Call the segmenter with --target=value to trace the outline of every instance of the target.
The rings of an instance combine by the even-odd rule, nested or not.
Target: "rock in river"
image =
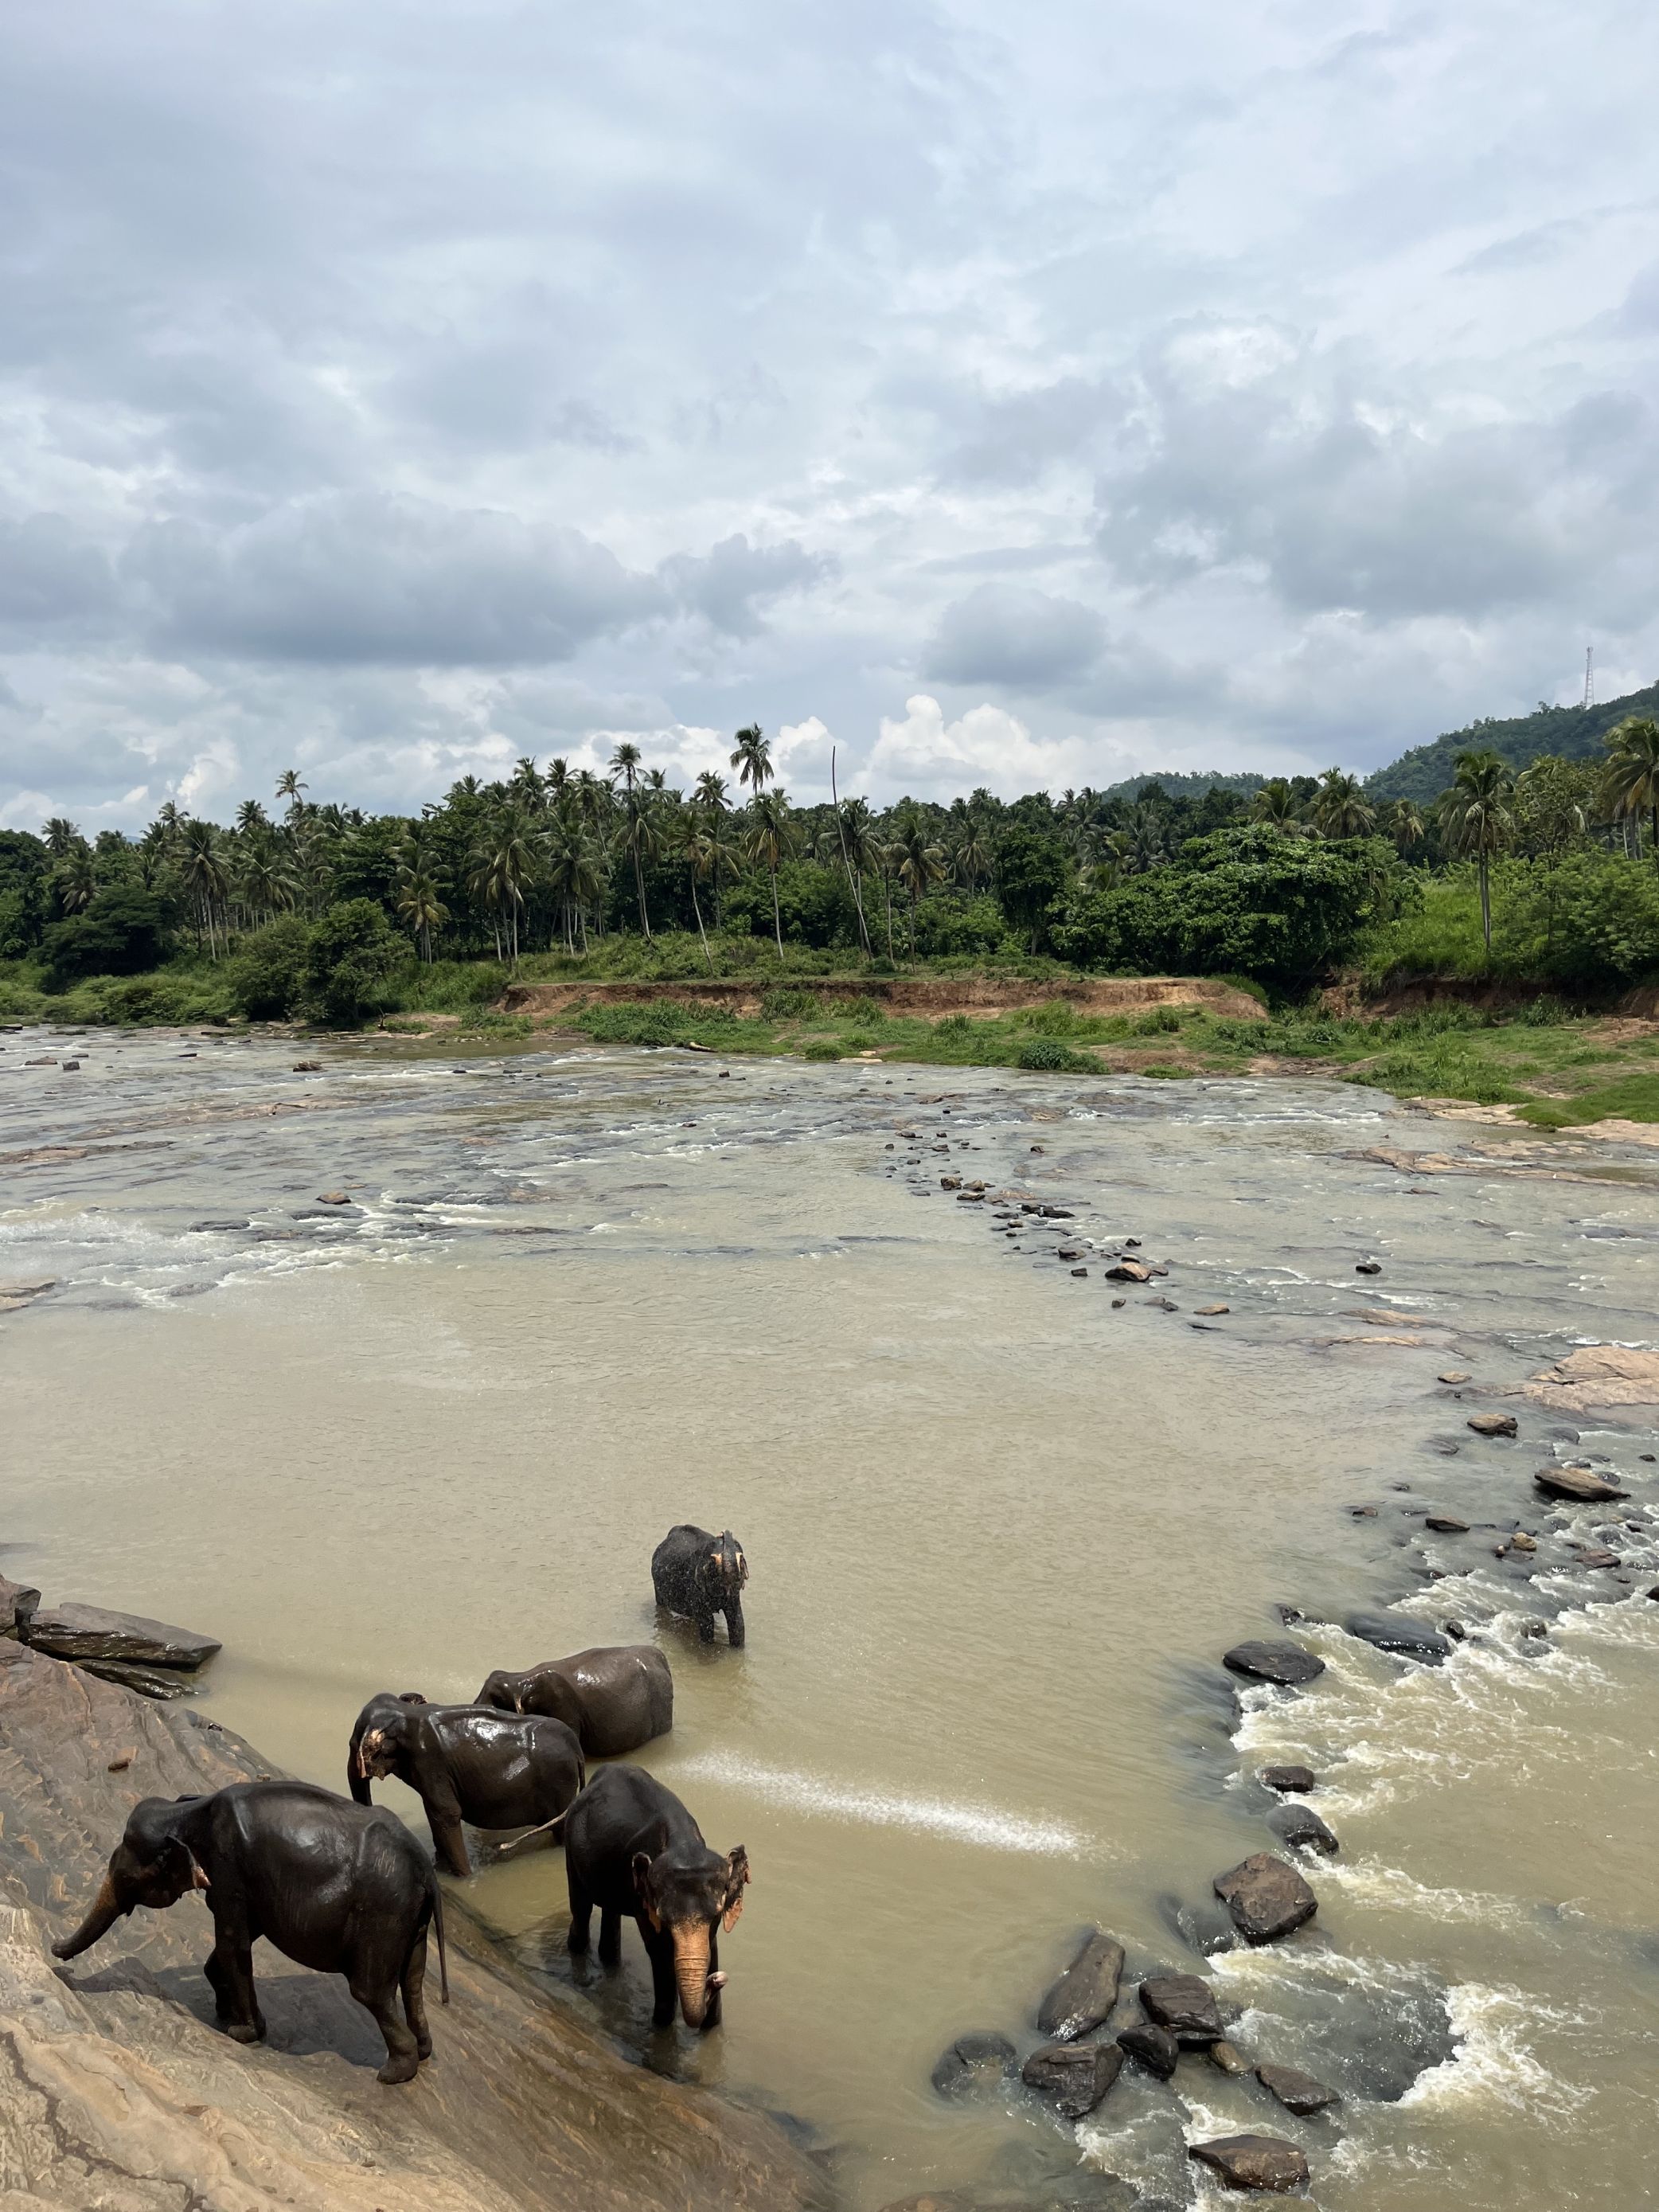
[[[1534,1483],[1544,1494],[1575,1502],[1604,1502],[1622,1498],[1629,1494],[1622,1487],[1587,1468],[1566,1466],[1540,1468],[1534,1474]]]
[[[1144,2008],[1152,2022],[1173,2033],[1181,2044],[1202,2045],[1218,2039],[1224,2033],[1215,1996],[1210,1985],[1197,1975],[1173,1974],[1151,1978],[1140,1983],[1139,1994]]]
[[[1149,2071],[1160,2079],[1168,2080],[1174,2075],[1180,2054],[1180,2045],[1174,2035],[1167,2029],[1150,2021],[1139,2023],[1121,2032],[1115,2039],[1122,2049]]]
[[[1293,1848],[1313,1849],[1328,1856],[1335,1854],[1340,1849],[1338,1838],[1321,1816],[1309,1807],[1297,1803],[1278,1807],[1267,1814],[1267,1824],[1280,1841]]]
[[[1310,2171],[1305,2155],[1296,2146],[1279,2139],[1249,2133],[1188,2145],[1188,2157],[1212,2168],[1229,2188],[1289,2193],[1302,2188],[1308,2182]]]
[[[1518,1425],[1515,1415],[1498,1413],[1484,1413],[1469,1418],[1466,1425],[1475,1433],[1488,1437],[1514,1437],[1517,1435]]]
[[[1316,1787],[1316,1778],[1313,1771],[1305,1765],[1291,1764],[1267,1766],[1258,1771],[1258,1779],[1265,1787],[1280,1792],[1299,1794]]]
[[[1325,1671],[1325,1662],[1292,1641],[1248,1641],[1229,1650],[1224,1656],[1224,1664],[1232,1672],[1249,1678],[1284,1686],[1297,1686],[1313,1680]]]
[[[1347,1633],[1390,1654],[1431,1664],[1438,1664],[1452,1649],[1450,1639],[1431,1626],[1405,1615],[1386,1611],[1355,1613],[1343,1623]]]
[[[1053,2043],[1039,2048],[1024,2062],[1020,2078],[1067,2118],[1081,2119],[1098,2106],[1117,2077],[1124,2063],[1124,2053],[1115,2044],[1086,2043]]]
[[[247,2049],[219,2033],[201,1964],[212,1940],[205,1903],[192,1899],[122,1920],[85,1959],[58,1969],[46,1947],[77,1924],[135,1802],[212,1791],[266,1771],[249,1746],[186,1706],[157,1706],[21,1644],[0,1641],[0,1707],[5,1713],[6,1758],[0,1764],[0,2010],[7,2022],[0,2101],[5,2201],[35,2212],[86,2212],[90,2205],[148,2212],[188,2203],[200,2212],[825,2212],[831,2192],[779,2128],[757,2115],[627,2062],[594,2027],[532,1984],[477,1923],[458,1890],[445,1891],[451,2006],[430,2005],[436,2059],[408,2089],[382,2089],[373,2078],[383,2046],[339,1976],[308,1972],[262,1946],[257,1973],[269,2040]]]
[[[1286,1862],[1269,1853],[1258,1853],[1214,1878],[1213,1888],[1226,1904],[1237,1929],[1251,1944],[1272,1942],[1293,1931],[1312,1918],[1317,1909],[1316,1897],[1302,1876]]]
[[[1116,2001],[1125,1957],[1124,1947],[1114,1938],[1097,1929],[1088,1933],[1071,1964],[1045,1995],[1036,2014],[1037,2030],[1056,2042],[1069,2042],[1088,2033],[1106,2020]]]
[[[1340,2101],[1339,2093],[1296,2069],[1266,2063],[1255,2069],[1257,2079],[1288,2111],[1299,2117],[1308,2117]]]
[[[1006,2037],[994,2030],[965,2033],[947,2047],[936,2063],[931,2074],[932,2087],[941,2095],[959,2097],[989,2081],[1000,2079],[1012,2071],[1017,2056],[1015,2047]]]
[[[71,1603],[37,1612],[29,1624],[27,1640],[34,1648],[57,1658],[72,1661],[97,1660],[195,1671],[222,1649],[218,1640],[137,1615],[112,1612],[100,1607]]]
[[[13,1582],[0,1575],[0,1637],[17,1638],[21,1620],[25,1626],[40,1605],[41,1592],[32,1586]]]

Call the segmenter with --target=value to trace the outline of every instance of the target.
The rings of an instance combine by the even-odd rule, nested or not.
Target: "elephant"
[[[436,1927],[442,2002],[449,2002],[441,1899],[432,1858],[416,1838],[386,1808],[362,1808],[317,1785],[288,1779],[236,1784],[195,1798],[142,1800],[131,1811],[88,1915],[74,1934],[52,1945],[59,1960],[76,1958],[138,1905],[165,1909],[193,1888],[204,1891],[215,1926],[214,1947],[204,1966],[225,2033],[240,2044],[264,2039],[266,2029],[255,1990],[250,1949],[261,1935],[301,1966],[343,1975],[353,1997],[372,2014],[386,2041],[387,2057],[377,2077],[387,2085],[410,2081],[433,2050],[423,2004],[428,1922]],[[400,1992],[407,2027],[398,2021],[393,2002]]]
[[[448,1873],[465,1879],[471,1873],[462,1823],[486,1829],[531,1828],[557,1834],[563,1816],[586,1782],[586,1764],[575,1732],[556,1717],[510,1714],[482,1706],[431,1705],[410,1694],[380,1693],[366,1704],[354,1727],[347,1764],[351,1796],[361,1804],[371,1803],[371,1779],[392,1774],[422,1796],[440,1864]]]
[[[621,1918],[625,1912],[634,1916],[650,1960],[653,1981],[653,2026],[671,2026],[678,2003],[688,2027],[703,2031],[718,2025],[725,1975],[719,1971],[717,1925],[730,1932],[742,1911],[744,1889],[751,1878],[746,1850],[739,1844],[724,1856],[708,1847],[688,1808],[662,1784],[639,1767],[620,1764],[601,1769],[569,1811],[565,1829],[566,1867],[571,1917],[568,1946],[573,1954],[587,1952],[592,1909],[600,1910],[599,1958],[609,1966],[619,1960]]]
[[[730,1646],[742,1648],[745,1635],[740,1594],[749,1577],[744,1551],[729,1529],[717,1535],[690,1524],[680,1524],[672,1528],[653,1553],[652,1570],[657,1602],[663,1609],[696,1622],[702,1642],[713,1642],[714,1614],[725,1613]]]
[[[576,1732],[586,1758],[610,1757],[632,1750],[672,1728],[673,1681],[667,1659],[653,1645],[593,1648],[517,1673],[492,1671],[477,1692],[475,1704],[511,1712],[547,1715],[561,1720]]]

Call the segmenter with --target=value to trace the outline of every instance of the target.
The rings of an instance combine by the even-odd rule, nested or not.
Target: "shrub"
[[[836,1061],[842,1057],[842,1052],[837,1045],[827,1039],[812,1039],[803,1047],[803,1059],[811,1061]]]
[[[1094,1059],[1077,1053],[1054,1037],[1036,1035],[1021,1046],[1016,1064],[1022,1069],[1038,1072],[1100,1073],[1099,1065]]]
[[[309,929],[303,980],[306,1010],[335,1027],[357,1026],[368,1016],[386,1011],[395,1002],[394,978],[409,960],[409,945],[390,925],[382,908],[373,900],[363,898],[335,904]]]
[[[139,887],[117,884],[96,893],[83,913],[47,926],[42,941],[49,987],[60,990],[81,977],[94,975],[132,975],[155,967],[164,955],[167,914],[160,899]]]
[[[1136,1018],[1133,1025],[1134,1034],[1143,1036],[1177,1033],[1182,1026],[1182,1017],[1176,1010],[1170,1006],[1159,1006]]]
[[[245,939],[229,964],[229,986],[234,1003],[246,1018],[256,1020],[283,1020],[300,1011],[306,977],[310,933],[306,922],[295,916],[287,916],[275,921]]]

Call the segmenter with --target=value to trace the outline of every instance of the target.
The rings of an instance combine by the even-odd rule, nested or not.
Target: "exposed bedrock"
[[[629,2064],[569,2013],[552,2006],[499,1954],[453,1894],[446,1893],[451,2006],[435,2003],[435,1967],[427,1984],[436,2055],[413,2085],[388,2091],[374,2079],[384,2053],[373,2024],[337,1977],[307,1972],[261,1945],[255,1959],[269,2040],[245,2048],[219,2033],[202,1965],[212,1943],[207,1906],[192,1895],[161,1913],[139,1909],[71,1966],[55,1968],[46,1947],[76,1927],[97,1889],[111,1849],[137,1800],[204,1793],[265,1771],[248,1745],[186,1706],[161,1706],[16,1642],[0,1642],[0,2142],[6,2143],[4,2187],[31,2212],[82,2212],[94,2204],[132,2212],[702,2212],[713,2206],[781,2212],[830,2205],[827,2184],[772,2124]]]

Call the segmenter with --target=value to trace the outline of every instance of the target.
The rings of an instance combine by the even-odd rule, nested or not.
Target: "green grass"
[[[1608,1117],[1641,1122],[1659,1122],[1659,1074],[1633,1073],[1615,1083],[1585,1091],[1570,1100],[1545,1100],[1530,1102],[1520,1108],[1520,1118],[1536,1127],[1550,1129],[1570,1128]]]

